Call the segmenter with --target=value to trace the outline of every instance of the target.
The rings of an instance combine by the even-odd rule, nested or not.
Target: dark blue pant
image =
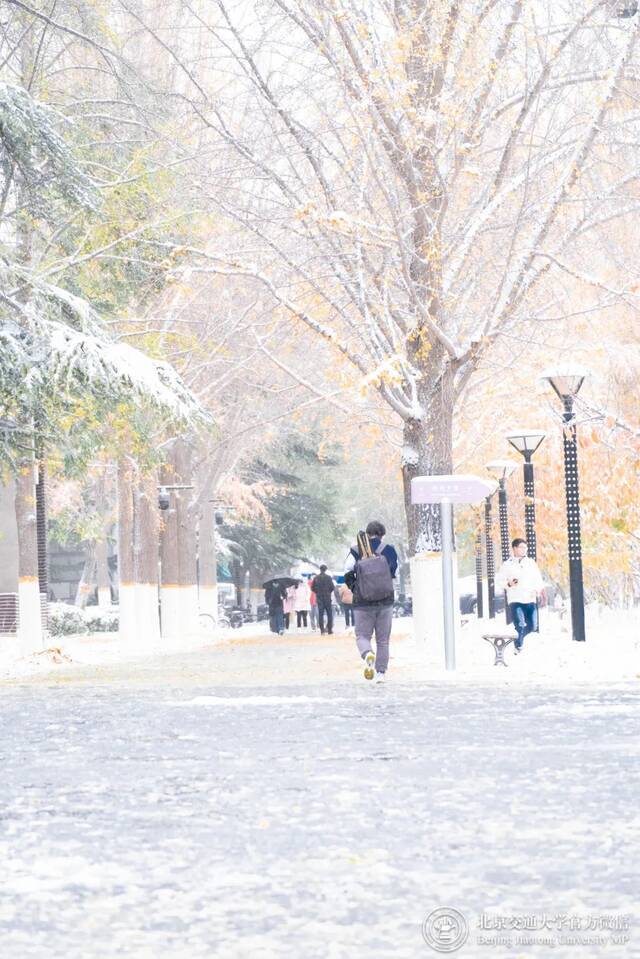
[[[283,607],[275,608],[270,609],[270,630],[275,633],[283,632],[285,627],[284,612]]]
[[[537,630],[537,603],[511,603],[509,606],[511,612],[513,623],[519,637],[515,641],[515,645],[518,649],[522,648],[524,637],[529,633]]]
[[[343,608],[345,620],[345,627],[348,627],[350,625],[355,626],[354,610],[352,604],[343,604]]]
[[[332,634],[333,628],[333,616],[332,601],[330,597],[329,598],[318,596],[317,600],[319,623],[321,633],[327,632]],[[326,626],[325,623],[325,614],[326,616]]]

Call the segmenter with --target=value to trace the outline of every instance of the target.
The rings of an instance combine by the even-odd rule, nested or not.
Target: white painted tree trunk
[[[153,648],[160,641],[160,624],[158,578],[158,527],[156,475],[138,476],[134,499],[134,586],[136,631],[135,645],[143,649]]]
[[[111,605],[111,593],[108,563],[108,555],[106,535],[106,530],[102,539],[97,542],[96,547],[96,558],[97,570],[96,574],[97,582],[98,607],[103,609]]]
[[[136,603],[134,579],[133,544],[134,525],[132,479],[132,464],[126,459],[122,459],[118,465],[118,558],[119,596],[119,636],[121,640],[128,643],[135,640],[136,630]]]
[[[16,480],[16,495],[15,504],[18,538],[18,645],[20,653],[26,655],[45,649],[45,636],[42,624],[41,604],[38,571],[36,504],[35,486],[36,482],[34,457],[26,458],[21,463],[19,474]]]
[[[442,649],[444,664],[444,629],[442,563],[440,553],[425,553],[415,555],[410,561],[413,611],[414,637],[419,642],[428,643],[431,648]],[[454,623],[457,642],[460,626],[458,577],[456,557],[454,552]]]
[[[42,627],[41,604],[38,578],[37,577],[20,577],[18,587],[19,624],[18,629],[18,646],[21,654],[26,655],[41,651],[45,648],[45,639]]]
[[[163,515],[163,529],[161,543],[161,565],[162,573],[160,590],[162,637],[173,641],[199,634],[198,610],[198,592],[196,570],[195,516],[191,507],[191,490],[177,491],[171,493],[171,507]],[[171,461],[163,467],[162,481],[169,484],[189,484],[192,478],[190,451],[184,440],[178,439],[171,450]]]
[[[215,513],[212,502],[205,502],[202,507],[202,511],[199,529],[199,591],[198,595],[200,612],[209,614],[217,622],[218,612],[217,561],[215,543]]]

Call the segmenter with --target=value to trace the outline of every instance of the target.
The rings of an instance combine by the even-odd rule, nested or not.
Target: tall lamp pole
[[[476,614],[479,619],[482,619],[484,614],[483,599],[483,574],[482,551],[482,530],[480,517],[478,521],[476,534],[475,547],[476,590]]]
[[[510,556],[510,544],[506,479],[517,469],[517,463],[511,460],[495,460],[486,464],[486,468],[498,481],[499,517],[501,555],[502,563],[506,562]],[[511,623],[510,606],[505,602],[505,613],[507,625]]]
[[[528,554],[532,559],[537,560],[537,554],[535,524],[535,503],[534,474],[532,457],[544,439],[546,434],[542,431],[524,430],[507,435],[507,439],[511,446],[519,452],[524,458],[523,470],[525,507],[525,534],[527,542]]]
[[[572,638],[576,641],[585,641],[584,600],[581,541],[578,460],[576,423],[574,409],[574,400],[582,385],[587,374],[583,369],[571,367],[545,374],[543,377],[551,386],[563,403],[563,438],[567,523],[568,549],[572,630]]]
[[[488,609],[489,619],[495,618],[495,566],[493,536],[492,496],[490,495],[485,498],[484,504],[485,528],[485,543],[487,575],[487,587]]]
[[[499,517],[501,552],[502,562],[506,562],[510,556],[510,545],[506,480],[517,469],[517,463],[511,460],[495,460],[486,464],[486,468],[498,481]]]

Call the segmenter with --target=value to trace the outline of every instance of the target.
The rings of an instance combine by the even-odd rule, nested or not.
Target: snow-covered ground
[[[132,681],[149,676],[169,679],[177,664],[192,666],[197,680],[199,662],[214,660],[220,684],[246,683],[248,669],[254,683],[277,681],[297,684],[358,680],[359,666],[351,633],[342,632],[331,638],[307,631],[294,632],[281,639],[265,632],[266,623],[256,623],[214,634],[208,631],[170,643],[164,641],[151,649],[122,642],[114,632],[52,638],[49,651],[26,657],[18,657],[9,641],[0,645],[0,680],[50,678],[62,675],[71,682],[74,676],[99,675],[104,682],[111,677]],[[536,683],[611,682],[640,678],[640,610],[612,610],[593,606],[587,610],[587,641],[581,644],[571,640],[569,620],[550,610],[542,610],[540,633],[527,637],[522,655],[515,657],[511,643],[505,651],[506,666],[494,665],[493,648],[481,637],[484,632],[498,631],[513,634],[501,615],[492,620],[466,617],[456,643],[456,671],[447,672],[444,667],[444,644],[440,636],[423,643],[414,641],[412,619],[402,617],[394,621],[389,680],[406,682],[439,681],[447,682]]]
[[[637,621],[607,612],[588,619],[588,643],[574,644],[558,619],[550,618],[517,659],[507,650],[508,667],[496,666],[482,630],[502,624],[469,622],[460,630],[456,673],[444,672],[442,642],[415,645],[409,619],[396,620],[388,684],[380,686],[365,682],[352,635],[265,636],[262,623],[217,637],[206,635],[154,653],[124,648],[112,634],[65,639],[60,652],[16,661],[5,655],[0,703],[2,777],[0,781],[0,956],[4,959],[248,959],[410,959],[439,954],[423,940],[422,925],[435,910],[458,910],[468,937],[455,956],[530,959],[640,956],[639,778],[640,698]]]
[[[639,956],[640,948],[638,892],[640,696],[637,683],[566,686],[394,682],[384,686],[351,682],[220,687],[214,674],[197,687],[150,685],[146,687],[19,685],[3,688],[0,710],[3,729],[0,789],[0,930],[2,959],[301,959],[411,959],[438,954],[424,943],[421,924],[436,910],[458,910],[467,926],[467,940],[455,955],[464,958],[532,959]]]

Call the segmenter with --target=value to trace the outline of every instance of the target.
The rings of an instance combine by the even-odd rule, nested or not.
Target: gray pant
[[[362,658],[371,648],[371,641],[374,630],[376,639],[376,655],[375,666],[376,672],[385,673],[387,668],[389,659],[389,644],[393,615],[393,606],[372,606],[370,607],[354,607],[353,611],[355,620],[355,636],[358,649]]]

